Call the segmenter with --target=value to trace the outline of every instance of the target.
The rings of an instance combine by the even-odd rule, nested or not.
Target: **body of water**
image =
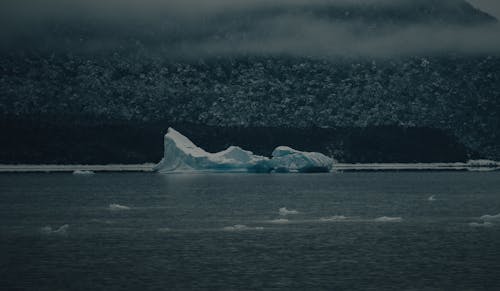
[[[484,216],[500,214],[500,172],[354,172],[328,174],[198,174],[112,173],[89,175],[75,175],[64,173],[1,174],[0,182],[0,290],[312,290],[500,290],[500,217]]]

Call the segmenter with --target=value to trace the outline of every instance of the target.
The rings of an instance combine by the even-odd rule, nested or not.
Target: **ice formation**
[[[281,207],[283,208],[279,208],[279,215],[284,216],[290,215],[294,215],[300,213],[296,210],[290,210],[285,207]]]
[[[280,219],[276,219],[268,221],[269,223],[278,224],[285,224],[289,223],[289,220],[284,218],[278,218]]]
[[[494,225],[490,222],[485,222],[479,223],[475,222],[471,222],[470,224],[469,222],[469,226],[474,227],[491,227]]]
[[[265,228],[263,227],[249,227],[245,225],[237,224],[238,225],[224,227],[223,230],[226,231],[238,231],[255,230],[262,230]]]
[[[130,210],[130,207],[124,205],[116,204],[110,204],[109,206],[109,210],[114,211],[126,210]]]
[[[225,150],[217,153],[209,153],[198,147],[187,138],[170,127],[164,139],[164,158],[154,168],[160,172],[187,171],[219,170],[224,171],[267,171],[271,167],[269,161],[266,157],[259,156],[235,146],[232,146]]]
[[[274,168],[277,172],[321,172],[330,171],[333,163],[332,159],[320,153],[314,152],[303,152],[284,146],[279,146],[272,152],[272,160]]]
[[[495,214],[497,215],[484,215],[480,217],[480,220],[487,221],[496,221],[500,222],[500,214]]]
[[[96,174],[92,171],[88,170],[77,170],[73,171],[73,174],[76,175],[91,175]]]
[[[375,222],[401,222],[402,220],[402,218],[400,217],[391,217],[384,216],[374,219]]]
[[[319,220],[319,221],[324,222],[341,221],[346,220],[347,218],[346,216],[340,215],[334,215],[336,216],[325,217],[321,217]]]
[[[41,228],[41,232],[45,234],[66,234],[67,230],[70,227],[68,226],[70,225],[67,224],[63,225],[58,228],[54,229],[50,226],[46,226]]]
[[[263,156],[256,155],[249,151],[244,150],[236,146],[231,146],[223,151],[215,153],[210,153],[197,146],[187,138],[172,128],[169,128],[164,140],[164,158],[154,167],[159,173],[176,172],[206,171],[243,172],[326,172],[330,171],[333,163],[332,159],[320,153],[310,152],[303,152],[295,150],[289,147],[278,147],[273,151],[271,159]]]

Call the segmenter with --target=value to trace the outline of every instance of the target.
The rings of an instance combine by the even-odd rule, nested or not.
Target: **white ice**
[[[478,222],[473,222],[469,223],[469,226],[474,227],[490,227],[494,225],[490,222],[476,223]]]
[[[279,146],[273,151],[272,156],[273,167],[279,172],[327,172],[331,170],[334,160],[320,153],[314,152],[303,152],[284,146]]]
[[[294,215],[300,213],[296,210],[292,210],[285,208],[287,207],[281,207],[283,208],[279,208],[279,213],[281,216]]]
[[[91,175],[96,174],[92,171],[88,170],[77,170],[73,171],[73,174],[76,175]]]
[[[479,218],[484,221],[488,221],[492,222],[490,221],[496,222],[494,221],[500,222],[500,214],[496,214],[498,215],[484,215]]]
[[[373,220],[376,222],[401,222],[402,220],[402,218],[400,217],[392,217],[382,216],[384,217],[380,217]]]
[[[118,204],[110,204],[109,206],[109,210],[115,211],[126,210],[130,210],[130,207]]]
[[[236,225],[224,227],[223,230],[226,231],[238,231],[255,230],[262,230],[265,228],[261,227],[249,227],[245,225],[237,224]]]
[[[56,229],[52,229],[52,227],[48,226],[43,227],[41,228],[41,232],[45,234],[66,234],[67,230],[69,227],[69,225],[67,224],[65,224]]]
[[[347,218],[346,216],[340,215],[334,215],[336,216],[325,217],[321,217],[319,220],[323,222],[327,222],[338,221],[346,220]]]
[[[246,151],[238,147],[232,146],[225,150],[217,153],[209,153],[198,147],[187,138],[172,128],[169,128],[167,133],[164,138],[164,158],[154,168],[161,173],[168,172],[185,171],[259,171],[259,168],[264,168],[261,170],[266,171],[270,168],[269,159],[261,156],[255,155],[251,151]]]
[[[155,170],[161,173],[174,172],[219,171],[226,172],[269,172],[273,171],[284,172],[329,172],[333,163],[332,159],[320,153],[298,151],[288,147],[278,147],[273,151],[271,159],[263,156],[256,155],[249,151],[244,150],[236,146],[231,146],[223,151],[215,153],[210,153],[197,146],[187,138],[172,128],[169,128],[167,133],[164,138],[164,158],[155,166]]]

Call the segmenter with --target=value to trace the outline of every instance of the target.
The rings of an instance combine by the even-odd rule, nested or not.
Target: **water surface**
[[[500,173],[440,172],[373,172],[369,173],[307,174],[196,174],[110,173],[81,176],[62,173],[52,174],[0,174],[0,290],[235,290],[239,289],[302,290],[500,290],[500,221],[485,225],[478,217],[500,213]],[[279,215],[282,207],[298,211],[298,214]]]

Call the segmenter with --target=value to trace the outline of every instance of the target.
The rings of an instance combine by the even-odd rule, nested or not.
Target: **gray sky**
[[[335,57],[341,55],[386,56],[440,53],[449,51],[468,53],[489,53],[500,54],[500,26],[496,24],[477,26],[465,25],[461,23],[419,20],[400,23],[386,22],[382,18],[375,21],[362,21],[355,17],[349,17],[350,6],[357,2],[372,2],[389,11],[402,9],[412,1],[394,0],[92,0],[49,0],[45,1],[29,0],[0,0],[0,46],[3,39],[8,45],[10,41],[25,47],[46,47],[51,50],[101,52],[122,47],[130,48],[143,47],[149,52],[159,51],[172,56],[189,56],[247,54],[285,54],[301,56]],[[500,9],[500,0],[469,0],[483,10],[493,14],[494,9]],[[321,16],[325,4],[338,6],[336,11],[344,13],[334,19]],[[447,12],[447,18],[457,14]],[[303,10],[305,4],[310,10]]]
[[[498,19],[500,19],[500,0],[468,0],[469,2],[482,10],[491,14],[497,18]]]

